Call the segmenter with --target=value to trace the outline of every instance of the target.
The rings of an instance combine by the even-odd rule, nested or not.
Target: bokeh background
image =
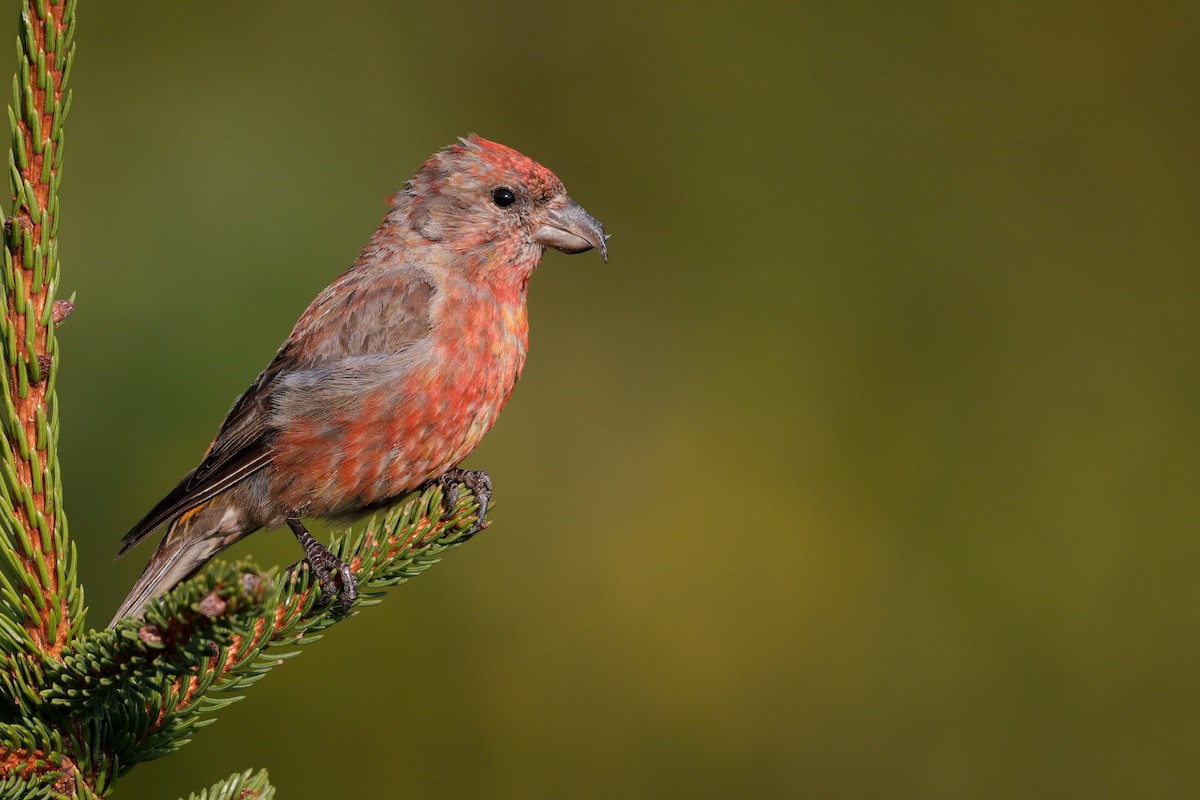
[[[176,756],[139,767],[121,786],[123,798],[177,797],[242,768],[268,766],[282,797],[817,797],[826,798],[1193,797],[1200,782],[1200,536],[1200,357],[1200,5],[1181,3],[653,3],[212,2],[81,2],[61,227],[64,291],[78,291],[78,308],[62,330],[62,451],[69,512],[95,625],[104,625],[150,552],[112,564],[119,537],[200,455],[232,400],[266,363],[309,299],[354,259],[395,191],[428,154],[470,131],[513,145],[549,165],[612,233],[612,262],[548,253],[531,287],[532,355],[512,403],[469,465],[489,468],[499,492],[494,528],[270,676]],[[233,550],[276,565],[298,558],[290,534],[273,531]]]

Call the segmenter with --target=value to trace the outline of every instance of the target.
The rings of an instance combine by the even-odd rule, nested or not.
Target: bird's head
[[[532,270],[546,246],[568,253],[579,253],[595,248],[607,262],[606,236],[602,225],[568,196],[562,183],[553,172],[515,150],[472,135],[430,157],[396,199],[408,208],[409,217],[426,237],[449,245],[462,254],[481,254],[497,261]]]

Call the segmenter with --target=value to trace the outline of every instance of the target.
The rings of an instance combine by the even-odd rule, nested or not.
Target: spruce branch
[[[94,653],[104,650],[104,663],[139,661],[137,681],[114,681],[103,687],[105,715],[111,716],[116,708],[124,709],[119,731],[96,731],[99,738],[108,742],[113,763],[125,768],[172,752],[185,744],[194,730],[213,721],[210,714],[242,698],[234,693],[260,680],[266,673],[297,654],[296,647],[319,640],[323,630],[380,601],[383,589],[408,581],[436,562],[441,554],[465,541],[477,519],[478,506],[471,492],[464,491],[453,509],[443,515],[441,487],[435,487],[369,523],[358,536],[339,536],[330,550],[351,567],[359,581],[360,596],[345,614],[335,606],[322,606],[319,584],[303,561],[281,576],[258,574],[244,564],[217,563],[149,608],[144,621],[124,620],[112,631],[88,634],[79,645]],[[204,628],[188,633],[195,620],[191,612],[213,593],[235,582],[245,594],[262,591],[262,598],[246,597],[245,611],[221,609],[221,637],[210,637]],[[156,635],[183,643],[174,651],[184,657],[172,663],[160,656],[146,659],[141,644],[146,626],[154,627]],[[59,692],[55,697],[74,715],[94,707],[95,699],[83,704]],[[146,717],[145,708],[158,709],[153,719]]]
[[[5,297],[0,333],[4,364],[0,375],[0,573],[0,651],[54,659],[83,626],[83,593],[76,579],[74,550],[68,542],[57,457],[58,411],[55,390],[57,371],[56,317],[60,320],[69,309],[55,302],[59,273],[57,234],[64,124],[70,104],[67,82],[74,56],[75,0],[24,0],[17,42],[18,63],[9,115],[12,134],[10,158],[12,214],[4,223],[4,263],[0,273]]]
[[[65,754],[61,737],[42,722],[34,720],[27,725],[0,724],[0,797],[7,798],[43,797],[71,793],[78,778],[78,770],[73,760]]]
[[[271,800],[276,792],[269,782],[266,769],[253,774],[251,769],[242,773],[236,773],[228,778],[217,782],[211,787],[198,793],[190,794],[188,800]]]

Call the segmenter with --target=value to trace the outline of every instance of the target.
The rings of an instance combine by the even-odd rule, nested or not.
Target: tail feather
[[[140,616],[149,602],[198,572],[205,563],[239,537],[230,535],[220,527],[225,510],[217,507],[220,503],[210,503],[192,510],[174,520],[141,576],[117,611],[109,626],[114,627],[118,621],[127,616]]]

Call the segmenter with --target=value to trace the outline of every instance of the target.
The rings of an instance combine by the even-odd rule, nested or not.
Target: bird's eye
[[[516,197],[513,191],[506,187],[501,187],[494,190],[492,197],[495,204],[500,207],[506,208],[512,205],[515,201]]]

